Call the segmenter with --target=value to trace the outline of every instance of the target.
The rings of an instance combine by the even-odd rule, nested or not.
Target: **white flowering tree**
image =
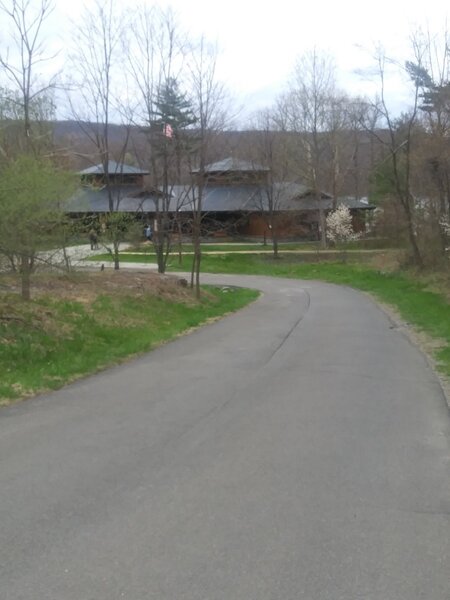
[[[444,235],[446,239],[446,242],[450,241],[450,218],[448,217],[442,217],[439,223],[440,223],[441,228]],[[447,253],[450,249],[450,247],[449,246],[445,245],[445,250]]]
[[[443,231],[446,236],[450,237],[450,222],[449,218],[444,218],[444,217],[440,219],[440,224]]]
[[[341,203],[336,210],[330,212],[326,217],[327,236],[330,241],[336,243],[343,243],[358,239],[359,235],[354,232],[352,218],[349,208]]]
[[[326,232],[327,237],[333,244],[345,244],[359,238],[359,234],[354,232],[352,218],[350,210],[347,206],[340,204],[336,209],[328,214],[326,220],[327,231]],[[346,261],[346,252],[344,247],[341,260]]]

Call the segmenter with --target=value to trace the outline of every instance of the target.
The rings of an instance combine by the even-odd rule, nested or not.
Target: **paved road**
[[[133,361],[50,395],[0,411],[0,599],[4,600],[339,600],[450,600],[450,535],[449,414],[439,384],[422,356],[370,300],[357,292],[325,284],[255,278],[220,277],[223,282],[251,284],[265,291],[262,298],[248,308]]]

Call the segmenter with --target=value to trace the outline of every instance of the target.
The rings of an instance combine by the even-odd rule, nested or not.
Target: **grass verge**
[[[0,296],[0,405],[45,391],[58,388],[70,381],[117,363],[131,356],[148,351],[192,328],[240,308],[256,298],[258,294],[255,290],[207,287],[200,301],[196,301],[186,289],[182,298],[174,294],[172,298],[143,292],[140,285],[120,287],[95,294],[83,295],[79,282],[76,286],[80,299],[56,297],[55,293],[38,295],[32,302],[21,302],[17,294],[5,293]]]

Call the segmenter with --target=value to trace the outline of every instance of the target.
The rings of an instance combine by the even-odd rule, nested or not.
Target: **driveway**
[[[147,355],[43,397],[0,411],[0,597],[4,600],[300,600],[450,600],[450,538],[449,413],[440,386],[424,357],[373,302],[356,291],[323,283],[241,276],[204,276],[210,281],[263,289],[263,297],[245,309],[164,346]]]

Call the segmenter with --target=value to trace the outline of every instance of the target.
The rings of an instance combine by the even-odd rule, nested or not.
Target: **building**
[[[78,193],[67,202],[66,211],[73,215],[101,215],[111,211],[131,213],[146,220],[154,219],[157,212],[165,205],[172,224],[177,223],[188,233],[192,213],[201,206],[203,234],[218,236],[262,237],[268,234],[270,224],[276,226],[280,238],[319,239],[320,210],[326,213],[333,209],[333,198],[325,192],[315,193],[309,186],[293,182],[272,182],[269,168],[233,158],[227,158],[221,161],[209,164],[201,172],[197,169],[192,172],[192,184],[169,186],[169,197],[165,203],[161,189],[145,187],[145,178],[149,172],[110,161],[106,175],[102,164],[80,171],[82,185]],[[343,197],[336,203],[348,205],[352,214],[356,231],[364,230],[366,213],[374,208],[363,199]],[[109,186],[105,182],[109,177]]]

